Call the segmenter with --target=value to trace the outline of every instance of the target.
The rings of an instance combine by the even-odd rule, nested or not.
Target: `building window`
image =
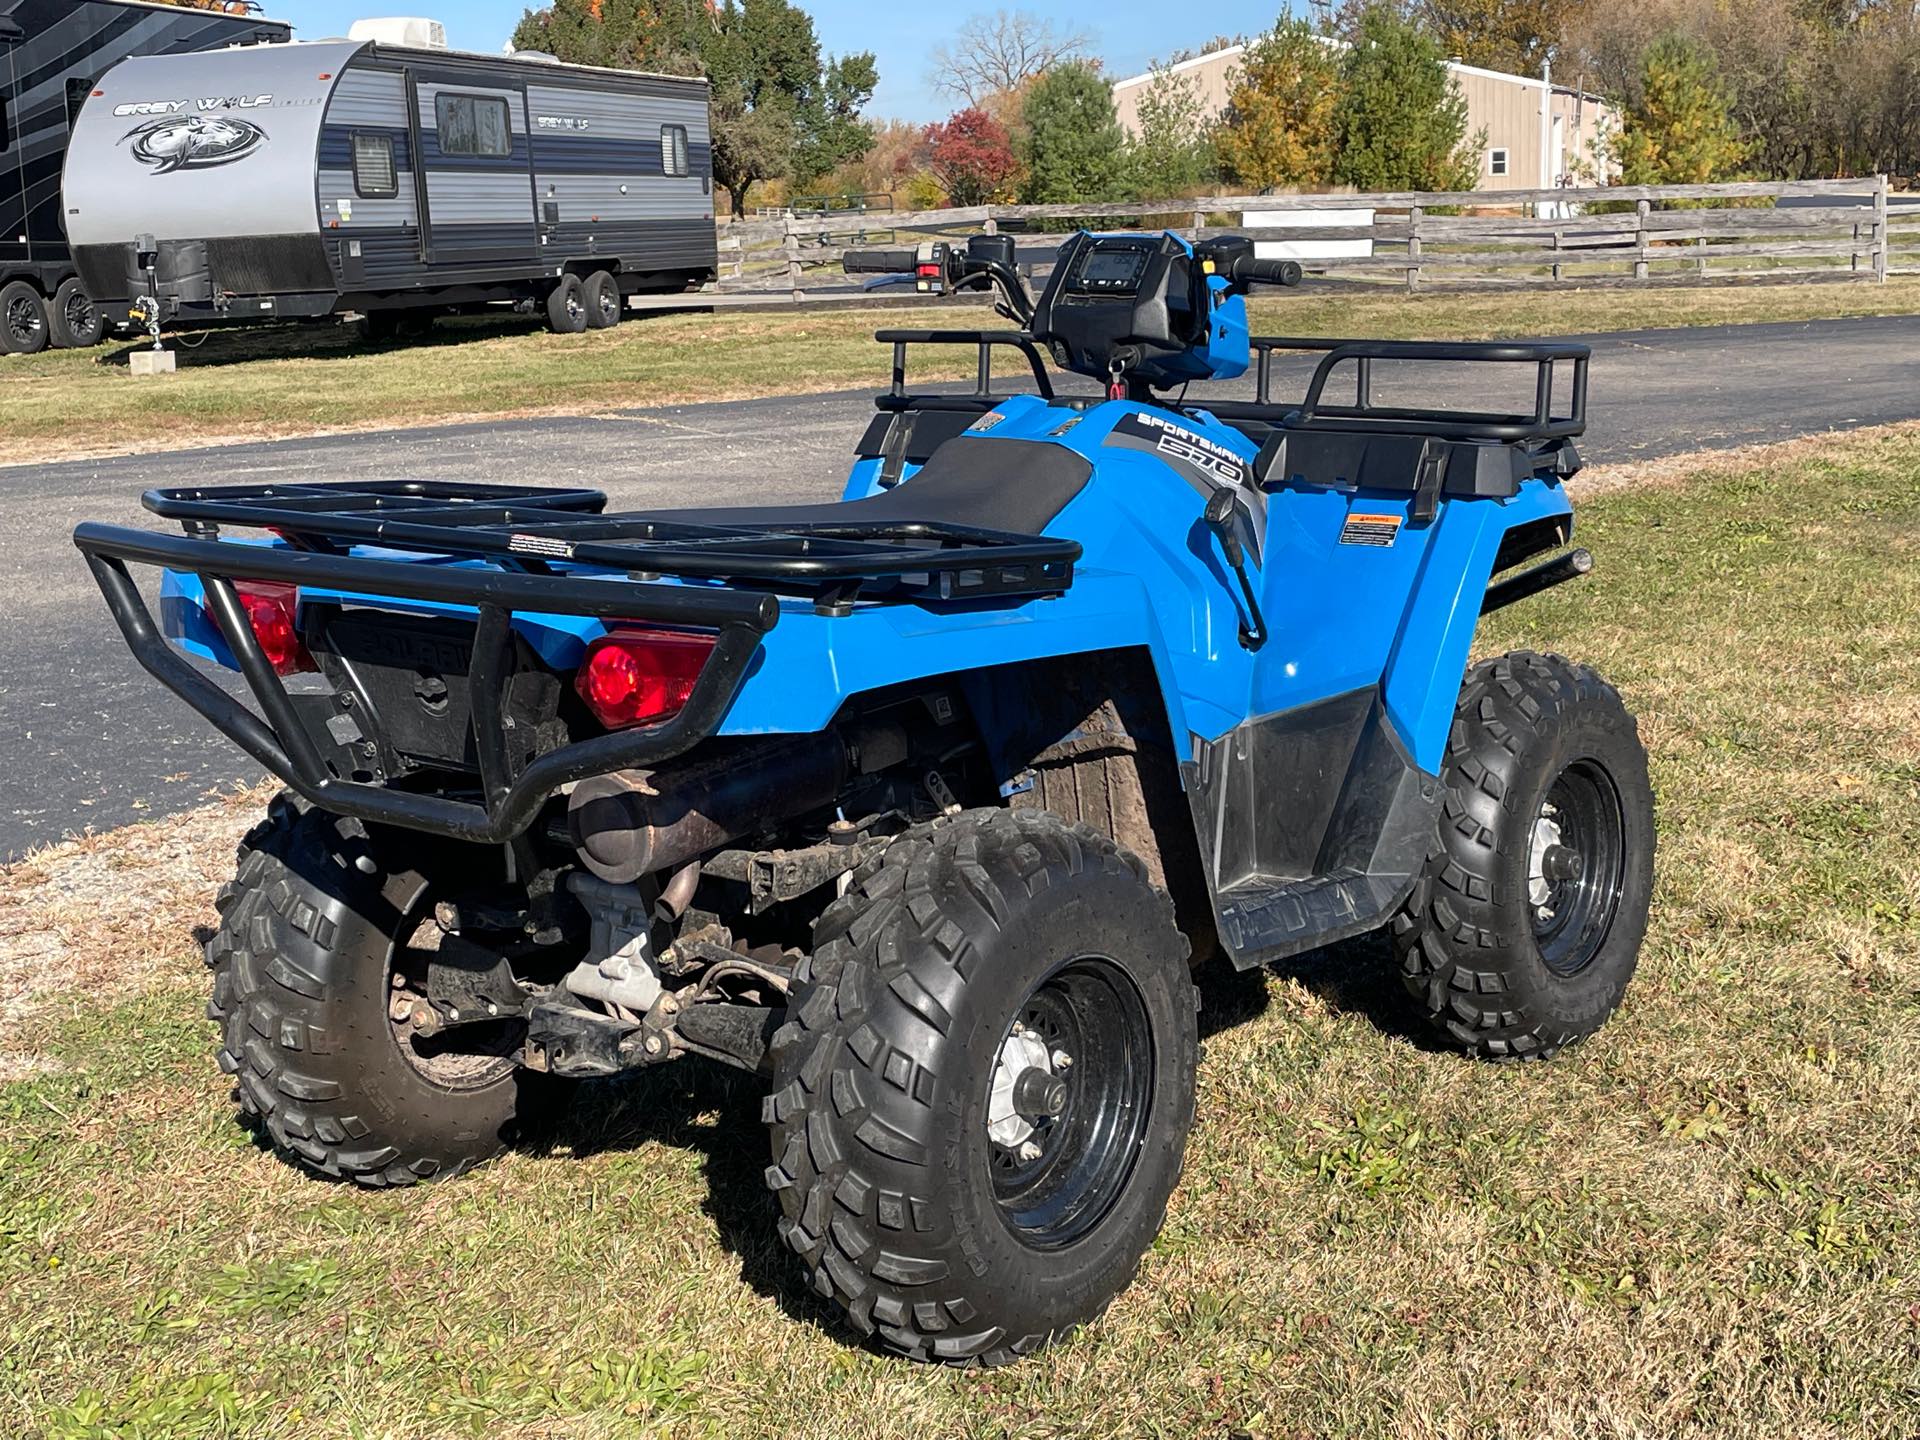
[[[1488,160],[1489,174],[1495,177],[1504,177],[1510,174],[1509,150],[1505,148],[1497,148],[1489,151]]]
[[[684,126],[667,125],[661,127],[661,150],[663,174],[670,176],[685,176],[690,173],[688,150],[688,132]]]
[[[354,183],[357,196],[363,199],[392,199],[398,195],[397,170],[393,142],[389,136],[356,133],[352,137],[352,148]]]
[[[443,155],[499,158],[509,157],[513,150],[509,107],[504,99],[444,94],[435,98],[439,149]]]

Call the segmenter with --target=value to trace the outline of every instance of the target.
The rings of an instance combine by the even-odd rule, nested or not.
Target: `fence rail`
[[[1841,180],[1465,192],[1287,195],[1213,195],[1164,201],[1032,206],[995,205],[928,211],[835,211],[750,220],[722,226],[722,292],[810,299],[827,287],[847,288],[838,261],[848,248],[907,245],[922,239],[1103,221],[1173,230],[1194,239],[1230,232],[1303,247],[1342,241],[1364,252],[1303,260],[1310,274],[1360,283],[1397,282],[1409,290],[1694,283],[1808,277],[1883,282],[1892,274],[1920,273],[1920,197],[1894,197],[1886,176]],[[1045,270],[1052,249],[1037,235],[1025,246],[1032,268]],[[1299,225],[1246,225],[1245,215],[1302,216]],[[1371,223],[1351,223],[1354,211],[1370,212]],[[1328,212],[1329,224],[1310,223],[1315,212]]]

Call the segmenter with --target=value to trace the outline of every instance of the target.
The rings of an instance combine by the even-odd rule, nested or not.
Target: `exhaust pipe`
[[[624,770],[583,780],[571,793],[568,810],[569,835],[583,863],[598,878],[612,884],[630,884],[648,874],[675,867],[770,824],[828,805],[838,796],[849,771],[848,747],[836,733],[828,732],[714,747],[691,765],[656,771]]]

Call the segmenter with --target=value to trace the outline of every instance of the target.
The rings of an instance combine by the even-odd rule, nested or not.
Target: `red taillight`
[[[609,729],[629,728],[665,720],[683,710],[715,644],[714,636],[622,627],[593,642],[576,677],[575,688],[599,722]]]
[[[315,671],[317,667],[300,636],[296,625],[298,598],[296,587],[284,583],[250,580],[235,581],[235,590],[257,641],[276,673],[284,677],[299,673]]]

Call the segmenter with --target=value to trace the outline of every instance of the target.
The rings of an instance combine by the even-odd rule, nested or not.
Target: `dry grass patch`
[[[7,960],[8,993],[27,993],[42,1071],[0,1086],[0,1433],[67,1437],[332,1436],[1065,1436],[1756,1437],[1903,1437],[1920,1431],[1920,761],[1910,741],[1920,694],[1920,570],[1905,547],[1920,526],[1920,434],[1900,432],[1707,468],[1690,485],[1607,492],[1582,510],[1599,575],[1498,617],[1481,648],[1550,647],[1599,665],[1645,718],[1662,816],[1656,907],[1639,980],[1603,1035],[1547,1066],[1482,1066],[1435,1047],[1412,1025],[1378,943],[1349,944],[1268,973],[1206,975],[1200,1112],[1181,1189],[1138,1282],[1090,1332],[1016,1367],[979,1376],[919,1369],[862,1350],[800,1286],[773,1236],[754,1081],[691,1066],[583,1090],[555,1132],[467,1179],[402,1194],[367,1194],[306,1179],[253,1147],[231,1122],[200,1004],[193,940],[245,813],[238,806],[44,854],[0,879],[5,930],[37,928],[36,948]],[[61,990],[19,977],[46,969],[87,981]]]

